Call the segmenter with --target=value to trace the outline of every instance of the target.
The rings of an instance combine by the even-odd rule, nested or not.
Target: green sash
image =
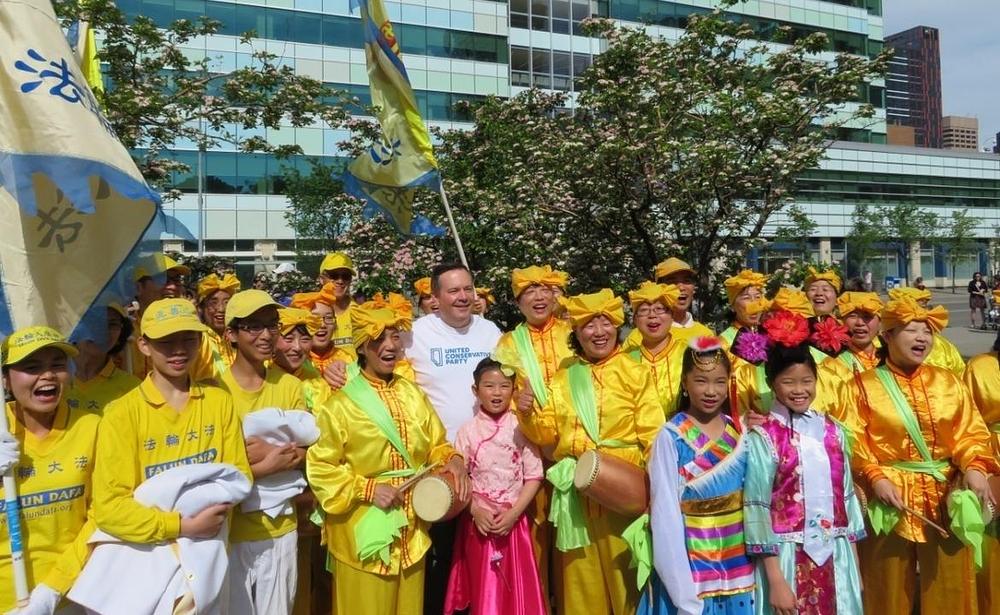
[[[386,471],[379,474],[376,478],[408,477],[413,475],[418,471],[397,427],[384,403],[365,378],[356,373],[342,389],[345,395],[368,416],[392,446],[398,451],[408,467],[404,469]],[[390,564],[389,550],[392,543],[401,536],[400,529],[408,525],[406,514],[398,506],[386,511],[372,504],[359,521],[355,529],[355,539],[358,557],[362,562],[378,556],[386,566]]]
[[[915,414],[895,379],[888,368],[883,365],[875,369],[876,375],[887,392],[903,423],[905,429],[920,454],[922,461],[904,461],[893,463],[893,467],[906,471],[926,474],[931,476],[941,483],[947,480],[943,472],[950,465],[948,461],[942,460],[934,460],[926,442],[920,430],[918,421]]]
[[[546,477],[554,488],[549,517],[556,529],[556,545],[560,552],[591,545],[579,496],[573,482],[577,460],[572,457],[565,457],[546,471]],[[624,448],[632,444],[615,439],[601,440],[600,435],[596,401],[590,365],[578,361],[568,368],[567,373],[572,405],[588,437],[597,447],[614,448]]]
[[[1000,434],[1000,422],[996,423],[993,423],[989,425],[989,429],[992,433],[996,433]]]
[[[536,401],[539,407],[544,407],[547,402],[547,391],[543,373],[531,342],[530,335],[526,323],[521,323],[512,331],[512,337],[517,352]]]
[[[855,357],[853,353],[848,350],[844,350],[838,357],[845,364],[854,371],[864,371],[860,361]]]
[[[727,346],[731,347],[738,332],[738,328],[730,326],[722,332],[719,337],[726,341]]]
[[[977,570],[982,569],[984,548],[983,544],[986,525],[983,518],[982,504],[974,492],[968,489],[955,489],[949,495],[947,505],[950,522],[949,528],[960,541],[972,549]]]
[[[755,369],[757,390],[763,407],[760,409],[765,413],[770,412],[773,406],[774,400],[774,394],[767,382],[765,368],[763,363],[756,365]]]
[[[637,584],[640,591],[645,587],[653,567],[653,556],[651,530],[649,525],[650,521],[649,513],[642,514],[623,531],[622,536],[630,550],[631,554],[630,568],[637,568]]]

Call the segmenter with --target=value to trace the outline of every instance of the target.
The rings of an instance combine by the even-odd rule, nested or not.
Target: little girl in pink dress
[[[505,374],[500,363],[487,357],[475,369],[473,390],[481,405],[473,419],[461,427],[456,438],[456,449],[465,457],[474,491],[470,508],[459,520],[444,611],[446,615],[466,609],[473,615],[541,615],[547,612],[531,542],[530,519],[523,513],[538,491],[543,475],[543,466],[538,450],[519,430],[517,419],[510,411],[514,377]]]

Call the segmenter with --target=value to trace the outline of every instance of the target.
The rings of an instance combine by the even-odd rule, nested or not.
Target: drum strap
[[[875,369],[876,375],[887,392],[909,436],[920,454],[922,461],[904,461],[892,463],[893,467],[901,470],[926,474],[931,476],[940,482],[945,482],[947,478],[943,472],[950,464],[945,460],[934,460],[919,427],[919,423],[914,412],[895,379],[887,367],[883,365]]]
[[[543,374],[530,338],[530,333],[525,323],[521,323],[512,331],[512,336],[521,364],[526,371],[527,379],[530,385],[536,401],[539,407],[544,407],[547,402],[547,392]]]

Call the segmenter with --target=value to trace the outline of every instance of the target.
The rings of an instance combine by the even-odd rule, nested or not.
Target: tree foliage
[[[439,133],[437,155],[461,236],[479,284],[491,285],[506,302],[510,270],[533,263],[548,263],[570,272],[575,292],[609,286],[620,292],[649,277],[656,262],[672,254],[686,258],[696,268],[707,304],[715,302],[714,287],[771,228],[777,214],[787,210],[797,174],[818,164],[837,128],[862,122],[874,113],[869,105],[857,103],[859,85],[884,73],[887,55],[871,59],[843,54],[830,63],[818,60],[826,35],[815,33],[779,50],[755,41],[752,28],[725,20],[720,10],[704,16],[692,16],[684,33],[674,43],[650,36],[643,29],[620,27],[608,20],[591,20],[590,34],[604,38],[607,48],[577,82],[575,104],[570,110],[565,95],[531,90],[507,100],[491,98],[472,109],[473,128]],[[444,218],[437,197],[425,194],[415,205],[439,223]],[[435,245],[446,258],[455,256],[448,239]],[[395,252],[387,247],[381,258],[388,258]]]
[[[281,157],[302,153],[299,145],[277,145],[260,136],[263,130],[321,124],[338,128],[351,118],[345,104],[328,104],[344,95],[323,85],[320,81],[297,74],[274,54],[257,47],[251,31],[240,38],[240,50],[251,55],[250,63],[224,75],[212,67],[213,57],[193,58],[181,48],[201,37],[217,33],[221,23],[204,16],[197,20],[180,19],[168,24],[158,24],[144,15],[130,19],[110,0],[88,0],[84,2],[54,2],[57,14],[65,24],[85,19],[102,36],[97,55],[103,65],[105,81],[110,87],[96,94],[106,116],[121,142],[136,154],[138,167],[150,184],[164,191],[165,198],[176,196],[170,172],[189,169],[168,154],[177,143],[188,142],[208,149],[226,142],[242,152],[271,152]]]
[[[969,214],[968,209],[953,211],[942,233],[941,243],[946,249],[945,257],[951,269],[952,287],[956,285],[956,272],[958,264],[970,256],[978,254],[979,245],[975,238],[975,231],[981,222],[980,218]]]

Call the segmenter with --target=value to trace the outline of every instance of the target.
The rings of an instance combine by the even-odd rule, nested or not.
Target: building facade
[[[446,128],[467,128],[469,119],[454,103],[495,95],[508,98],[532,86],[573,93],[576,79],[602,50],[602,41],[583,36],[580,22],[591,16],[608,16],[624,23],[643,24],[652,32],[672,40],[680,35],[688,16],[712,10],[715,0],[400,0],[386,3],[420,107],[428,123]],[[1000,158],[993,163],[973,155],[887,146],[888,83],[874,82],[864,92],[877,111],[873,119],[846,128],[820,168],[803,176],[796,199],[819,224],[808,244],[812,256],[829,260],[842,259],[855,205],[859,203],[879,204],[916,201],[944,215],[966,206],[984,212],[979,233],[985,244],[1000,221]],[[192,58],[211,57],[213,71],[223,74],[247,63],[250,57],[238,43],[240,33],[254,29],[260,38],[254,43],[273,52],[297,71],[366,98],[368,85],[359,16],[350,12],[348,0],[118,0],[129,15],[145,14],[159,23],[206,14],[224,24],[219,34],[194,41],[183,50]],[[240,154],[223,146],[205,154],[206,193],[203,212],[206,250],[258,268],[293,259],[298,240],[286,221],[280,162],[265,154]],[[762,40],[777,41],[818,31],[828,34],[830,60],[836,51],[874,56],[884,48],[881,0],[747,0],[728,8],[730,17],[752,24]],[[193,169],[175,178],[183,196],[165,207],[186,229],[199,229],[197,150],[194,143],[178,143],[174,154]],[[268,131],[263,136],[275,143],[297,143],[308,156],[338,160],[338,144],[349,135],[320,126]],[[766,268],[797,250],[776,246],[754,257]],[[888,273],[901,274],[905,268],[889,246],[879,261]],[[198,245],[177,235],[166,247],[193,254]],[[936,270],[934,250],[929,251],[922,268]]]
[[[951,116],[943,116],[942,121],[942,146],[946,149],[953,149],[978,151],[979,147],[978,119],[973,117]]]
[[[886,81],[886,115],[888,123],[913,127],[915,146],[942,148],[942,97],[939,34],[937,28],[918,26],[908,30],[885,37],[885,44],[894,50]]]

